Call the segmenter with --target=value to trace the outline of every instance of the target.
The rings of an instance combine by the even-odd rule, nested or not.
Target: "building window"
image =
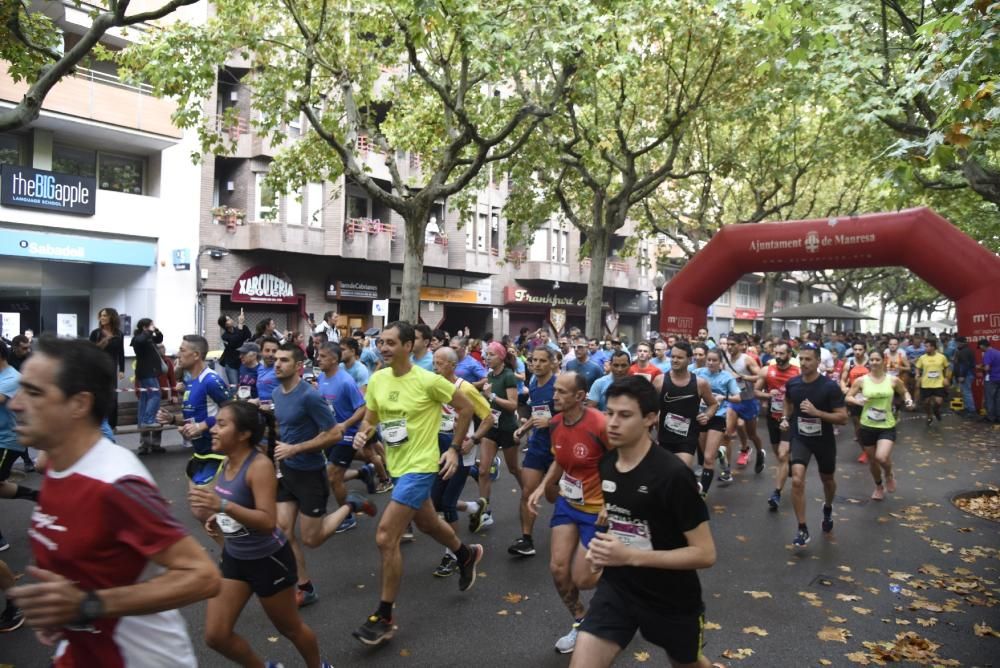
[[[567,231],[557,232],[560,241],[559,262],[563,264],[568,264],[568,258],[569,234]]]
[[[277,198],[273,188],[266,183],[266,173],[258,172],[255,176],[255,190],[256,220],[263,220],[272,217],[277,205]]]
[[[322,214],[324,206],[323,199],[323,187],[321,183],[309,183],[307,187],[307,196],[309,211],[309,224],[313,227],[322,227],[323,223],[322,218]]]
[[[730,289],[726,289],[718,298],[715,303],[716,305],[725,306],[730,306]]]
[[[83,149],[56,144],[53,146],[52,161],[53,171],[65,174],[80,176],[97,177],[97,153],[93,150]]]
[[[119,155],[99,153],[99,185],[101,189],[133,194],[143,194],[144,159]]]
[[[528,260],[535,262],[544,262],[548,260],[548,250],[549,246],[548,241],[549,230],[542,229],[534,232],[528,251]]]
[[[291,225],[302,225],[302,209],[304,189],[299,190],[291,193],[285,198],[285,214],[286,222]]]
[[[487,251],[486,242],[486,230],[488,222],[486,213],[479,213],[478,217],[476,233],[476,251],[485,252]]]
[[[490,247],[494,254],[498,254],[500,245],[500,217],[499,208],[494,207],[491,215],[490,234]]]
[[[470,217],[470,218],[466,226],[466,233],[465,244],[466,250],[474,250],[474,240],[476,223],[475,222],[475,217]]]
[[[0,134],[0,165],[4,164],[17,165],[21,164],[21,140],[19,136],[11,134]]]
[[[748,307],[755,308],[759,306],[759,291],[757,285],[741,281],[737,287],[737,306],[742,307]]]

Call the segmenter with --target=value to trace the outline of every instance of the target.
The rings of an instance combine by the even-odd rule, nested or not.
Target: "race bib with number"
[[[443,413],[440,424],[439,431],[443,433],[450,433],[454,431],[455,423],[455,415],[451,413]]]
[[[242,385],[238,387],[237,395],[237,399],[245,401],[250,399],[252,395],[251,387],[246,385]]]
[[[546,404],[539,405],[532,405],[532,416],[536,418],[547,420],[551,419],[552,415],[548,405]]]
[[[491,409],[491,413],[493,417],[494,421],[494,428],[498,427],[501,415],[501,410]]]
[[[931,379],[935,379],[940,377],[940,375],[941,375],[939,371],[928,371],[927,374],[927,378]]]
[[[691,420],[688,418],[672,413],[667,413],[664,419],[664,426],[667,431],[686,437],[689,432]]]
[[[569,475],[564,472],[559,483],[561,495],[568,501],[582,503],[584,499],[583,482]]]
[[[405,417],[400,419],[388,420],[381,423],[382,435],[387,446],[392,447],[400,446],[408,440],[408,435]]]
[[[872,407],[867,409],[867,415],[868,419],[874,422],[882,422],[886,421],[887,415],[886,411]]]
[[[798,433],[802,436],[815,436],[821,434],[822,430],[822,423],[820,418],[816,417],[799,417],[797,422],[798,424]]]
[[[608,531],[620,541],[627,546],[646,551],[652,551],[653,548],[649,531],[648,526],[645,522],[640,521],[634,522],[625,522],[609,518],[609,524]]]
[[[772,397],[771,402],[771,412],[779,414],[783,413],[784,399],[783,395],[779,397]]]
[[[249,535],[249,532],[244,525],[234,519],[226,513],[218,513],[215,518],[218,526],[226,538],[235,538]]]

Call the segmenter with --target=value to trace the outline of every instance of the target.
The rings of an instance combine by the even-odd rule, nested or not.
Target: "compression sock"
[[[707,468],[703,468],[701,475],[701,480],[702,494],[707,493],[714,478],[714,469]]]
[[[31,488],[20,485],[18,485],[13,499],[26,499],[37,503],[39,496],[39,491]]]
[[[307,581],[306,583],[300,584],[298,585],[298,589],[302,591],[309,592],[314,591],[314,587],[311,581]]]
[[[458,560],[460,564],[466,564],[472,557],[472,552],[466,544],[462,543],[459,548],[455,551],[455,555]]]
[[[387,620],[391,620],[392,618],[393,602],[380,601],[378,609],[375,614],[382,619]]]

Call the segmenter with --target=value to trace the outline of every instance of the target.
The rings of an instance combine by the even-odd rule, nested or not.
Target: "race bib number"
[[[867,409],[867,415],[868,419],[874,422],[882,422],[886,421],[887,415],[886,411],[872,407]]]
[[[664,426],[667,431],[682,436],[687,436],[689,432],[691,419],[672,413],[667,413],[664,419]]]
[[[941,375],[939,371],[928,371],[927,374],[927,378],[930,379],[936,379],[940,377]]]
[[[608,531],[626,546],[646,551],[652,551],[653,548],[648,526],[645,522],[640,521],[634,522],[624,522],[609,518],[609,524]]]
[[[539,405],[532,405],[532,413],[533,417],[542,419],[547,420],[551,419],[552,415],[548,405],[546,404]]]
[[[771,413],[781,414],[783,413],[784,401],[784,397],[782,396],[780,397],[772,397],[771,402]]]
[[[583,482],[569,475],[564,472],[559,483],[561,495],[568,501],[582,503],[584,499],[583,486]]]
[[[491,413],[493,417],[494,421],[494,428],[498,427],[501,416],[501,410],[491,409]]]
[[[455,415],[451,413],[443,413],[440,424],[439,431],[443,433],[450,433],[454,431],[455,423]]]
[[[821,419],[817,417],[799,417],[797,422],[798,424],[798,433],[802,436],[815,436],[821,434],[822,430],[822,426]]]
[[[216,522],[222,532],[226,538],[235,538],[249,535],[248,531],[244,525],[234,519],[226,513],[218,513],[216,516]]]
[[[405,443],[408,439],[407,425],[405,417],[400,419],[385,421],[381,423],[381,428],[383,437],[387,446],[392,447],[397,447]]]
[[[237,391],[237,399],[244,401],[251,399],[252,394],[250,386],[246,385],[240,385]]]

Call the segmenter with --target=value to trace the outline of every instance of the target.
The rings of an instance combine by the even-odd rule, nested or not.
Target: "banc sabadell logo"
[[[33,256],[42,255],[50,257],[54,256],[75,259],[86,259],[86,250],[84,246],[72,245],[67,245],[61,246],[44,243],[40,244],[33,241],[22,239],[19,243],[20,248],[27,251],[28,254]]]

